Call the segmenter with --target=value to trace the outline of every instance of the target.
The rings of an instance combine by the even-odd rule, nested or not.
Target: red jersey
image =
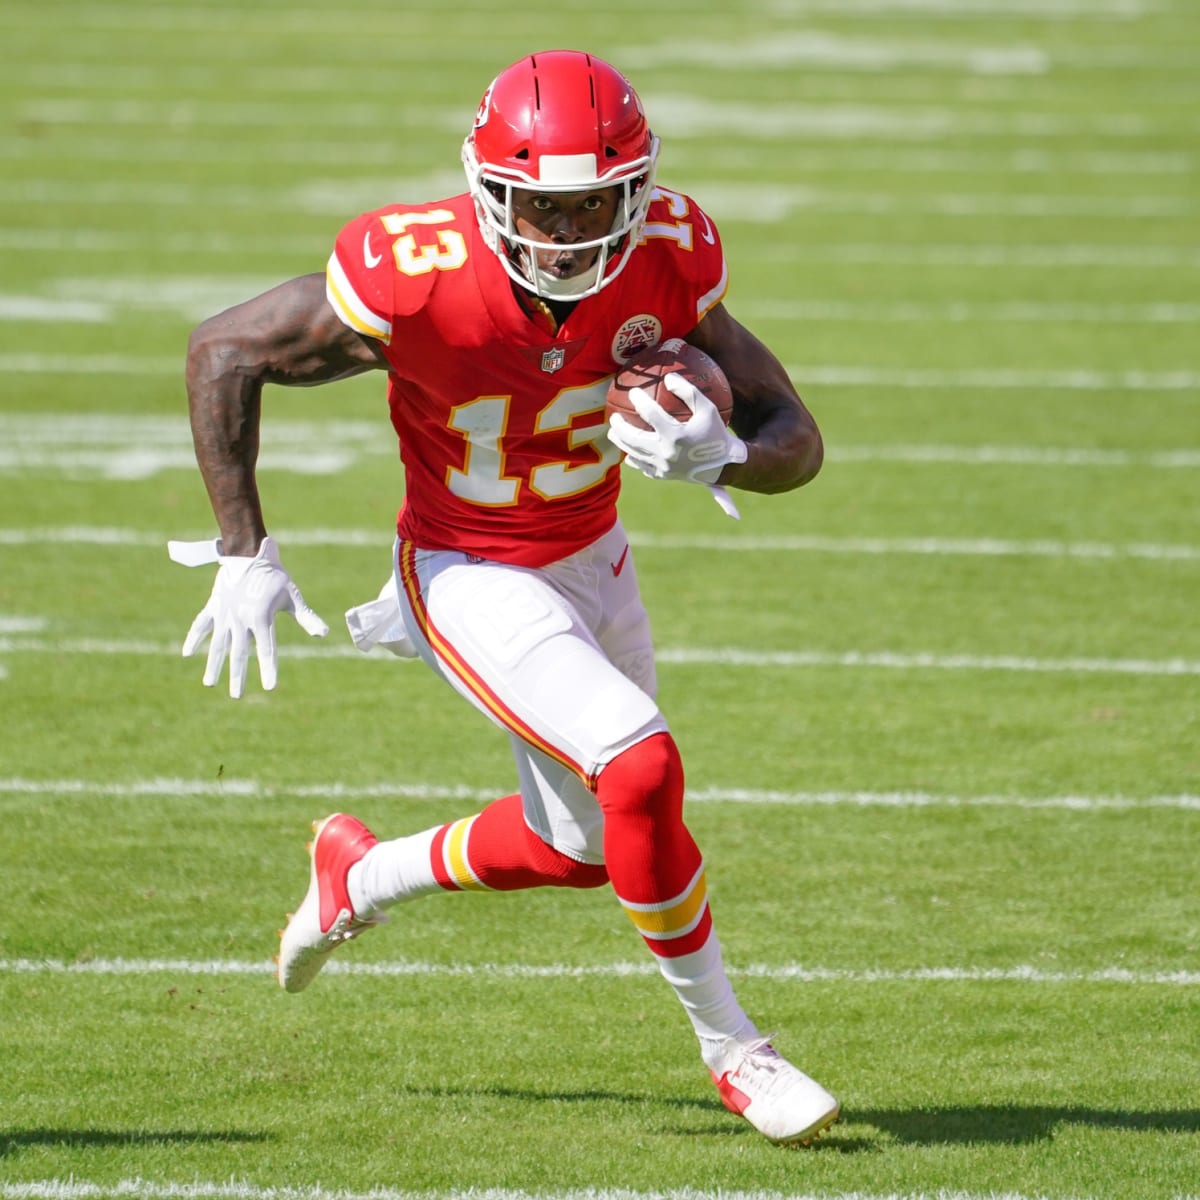
[[[327,266],[327,294],[335,312],[350,327],[381,342],[389,365],[388,403],[405,471],[405,499],[398,516],[398,533],[421,548],[454,550],[519,565],[540,566],[574,553],[607,531],[616,519],[620,454],[605,437],[604,407],[608,383],[630,356],[669,337],[685,337],[726,292],[727,275],[721,244],[711,221],[687,196],[657,188],[638,247],[613,283],[579,301],[558,330],[548,318],[530,314],[515,295],[509,277],[480,234],[472,200],[468,193],[430,204],[391,206],[361,215],[342,228]]]

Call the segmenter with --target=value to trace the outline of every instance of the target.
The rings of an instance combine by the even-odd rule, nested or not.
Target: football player
[[[518,790],[459,820],[384,842],[355,817],[339,812],[316,823],[308,891],[282,935],[277,978],[292,993],[309,985],[335,948],[385,920],[386,909],[422,894],[610,885],[686,1012],[724,1104],[777,1143],[808,1142],[839,1117],[836,1098],[781,1056],[740,1005],[727,978],[707,896],[703,860],[683,818],[684,773],[676,743],[658,706],[650,629],[617,506],[621,462],[654,478],[707,485],[733,515],[726,486],[770,494],[796,488],[815,477],[823,455],[818,429],[776,356],[725,309],[726,263],[715,223],[691,198],[656,182],[659,147],[634,88],[616,68],[584,52],[561,50],[530,55],[502,71],[485,92],[463,147],[467,191],[432,203],[389,205],[351,220],[339,233],[324,273],[297,278],[201,323],[189,339],[186,373],[194,448],[221,533],[215,542],[172,544],[178,561],[220,563],[211,596],[184,640],[185,656],[211,637],[203,683],[216,685],[228,656],[230,694],[241,696],[253,641],[264,689],[276,685],[274,616],[289,611],[311,635],[328,632],[286,573],[263,517],[255,476],[263,384],[314,385],[371,370],[383,371],[406,481],[389,582],[377,600],[346,614],[355,642],[417,657],[511,738]],[[685,421],[659,415],[650,431],[604,416],[607,387],[615,372],[636,352],[677,336],[705,350],[724,367],[736,400],[729,428],[706,396],[679,377],[672,384],[693,412]]]

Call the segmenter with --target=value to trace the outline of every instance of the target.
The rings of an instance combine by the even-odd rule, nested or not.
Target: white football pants
[[[640,596],[627,537],[619,520],[608,533],[578,553],[539,569],[475,559],[461,552],[417,550],[397,540],[393,562],[404,622],[420,657],[473,705],[510,734],[527,824],[537,835],[560,852],[581,862],[603,863],[603,817],[590,786],[604,765],[629,746],[668,727],[655,702],[656,673],[648,618]]]

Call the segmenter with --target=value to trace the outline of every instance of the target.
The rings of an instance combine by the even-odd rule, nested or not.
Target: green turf
[[[1200,541],[1198,16],[1189,0],[800,2],[534,7],[190,0],[161,4],[10,1],[0,18],[0,861],[0,1199],[356,1197],[603,1194],[1087,1200],[1164,1200],[1200,1194]],[[690,823],[706,855],[713,908],[739,995],[783,1049],[840,1095],[845,1119],[811,1152],[779,1151],[721,1108],[672,997],[609,893],[439,897],[401,910],[301,998],[283,995],[269,975],[277,926],[304,889],[307,822],[339,806],[396,835],[464,815],[513,786],[507,743],[418,665],[353,655],[339,615],[383,583],[400,480],[378,378],[266,396],[262,493],[288,567],[334,633],[319,646],[284,624],[279,691],[233,703],[176,651],[211,577],[168,562],[165,540],[214,532],[184,421],[183,347],[196,319],[291,275],[321,270],[339,226],[363,208],[459,190],[458,144],[490,77],[525,51],[581,44],[627,69],[664,143],[661,182],[695,194],[718,218],[732,272],[728,305],[789,364],[826,437],[827,465],[813,486],[787,497],[742,496],[736,526],[699,490],[627,479],[622,508],[661,649],[660,697],[686,758]],[[337,454],[322,473],[293,467],[319,452]]]

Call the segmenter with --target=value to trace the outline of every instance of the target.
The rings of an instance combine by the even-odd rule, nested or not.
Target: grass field
[[[519,7],[210,0],[7,0],[0,17],[0,882],[0,1200],[529,1197],[1153,1200],[1200,1195],[1200,12],[1192,0],[780,0]],[[729,306],[786,360],[827,437],[827,467],[812,487],[785,497],[743,496],[736,526],[698,490],[628,479],[622,506],[661,649],[661,698],[688,763],[689,821],[706,854],[716,920],[741,998],[790,1055],[843,1099],[845,1119],[810,1152],[775,1149],[719,1106],[682,1017],[610,893],[444,897],[400,910],[300,998],[283,995],[270,976],[276,929],[305,886],[307,823],[346,807],[389,836],[465,815],[513,786],[506,742],[418,666],[356,654],[339,617],[383,583],[400,483],[379,378],[267,396],[261,486],[290,572],[334,632],[320,644],[284,625],[280,690],[234,703],[177,650],[211,578],[168,562],[165,540],[214,533],[184,419],[183,346],[195,321],[288,276],[321,269],[342,221],[391,199],[433,199],[461,189],[457,148],[487,80],[525,51],[583,45],[626,68],[664,141],[662,182],[693,194],[719,219],[732,272]]]

